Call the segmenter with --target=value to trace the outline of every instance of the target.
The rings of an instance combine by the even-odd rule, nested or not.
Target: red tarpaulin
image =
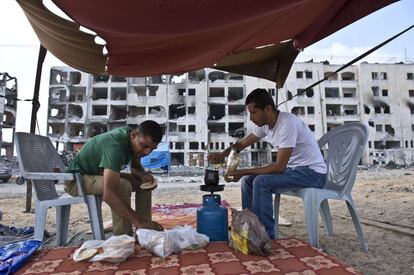
[[[53,0],[53,2],[78,24],[70,22],[55,15],[45,8],[40,0],[17,0],[23,9],[43,45],[56,56],[69,65],[86,72],[95,73],[104,73],[106,64],[108,74],[127,76],[143,76],[180,73],[206,67],[215,67],[223,70],[265,78],[277,82],[278,86],[282,86],[298,51],[346,26],[351,23],[395,1],[391,0],[368,1],[348,0],[262,0],[258,1],[238,0],[176,0],[172,1],[158,0],[119,0]],[[94,36],[80,31],[79,25],[92,30],[106,41],[107,56],[102,55],[102,46],[94,44]]]

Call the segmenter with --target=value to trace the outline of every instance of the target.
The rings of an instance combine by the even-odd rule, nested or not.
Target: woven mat
[[[16,274],[69,274],[73,275],[82,274],[134,274],[138,275],[151,274],[165,275],[186,274],[269,274],[309,275],[322,274],[328,275],[357,274],[355,270],[332,257],[318,250],[299,240],[291,238],[292,239],[281,239],[272,241],[272,255],[268,257],[246,256],[230,248],[226,242],[209,243],[204,249],[185,251],[178,255],[172,255],[164,259],[159,257],[152,256],[148,251],[137,245],[135,254],[122,263],[116,264],[101,262],[73,262],[72,257],[75,247],[39,250]]]

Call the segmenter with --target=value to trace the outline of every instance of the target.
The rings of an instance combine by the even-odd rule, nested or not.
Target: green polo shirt
[[[98,175],[102,174],[104,169],[109,169],[118,172],[127,164],[132,160],[132,152],[129,143],[129,134],[130,128],[126,127],[121,127],[105,133],[97,135],[89,140],[78,153],[75,158],[66,169],[66,172],[73,173],[78,173],[92,175]]]

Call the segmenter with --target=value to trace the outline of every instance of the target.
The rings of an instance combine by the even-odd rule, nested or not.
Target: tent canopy
[[[299,51],[359,19],[395,1],[391,0],[364,1],[354,0],[263,0],[259,1],[239,0],[192,0],[176,0],[172,1],[158,0],[124,0],[120,1],[106,0],[51,0],[75,22],[68,21],[52,13],[38,0],[17,0],[25,13],[43,46],[64,62],[73,67],[86,72],[97,74],[107,73],[120,76],[145,76],[180,73],[207,67],[213,67],[223,70],[263,78],[277,82],[278,87],[282,86]],[[106,41],[107,55],[102,54],[103,46],[95,44],[93,35],[80,31],[79,26],[87,27]]]

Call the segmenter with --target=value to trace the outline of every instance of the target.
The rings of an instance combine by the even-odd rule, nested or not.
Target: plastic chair
[[[321,149],[328,144],[328,151],[326,159],[328,169],[326,182],[323,189],[313,188],[305,188],[283,192],[281,194],[303,198],[309,245],[319,247],[318,234],[318,211],[320,211],[328,236],[333,236],[333,229],[331,215],[328,202],[328,199],[341,200],[345,201],[353,221],[361,247],[363,251],[368,251],[368,246],[364,238],[361,224],[359,220],[358,215],[351,193],[357,173],[357,167],[368,139],[368,131],[366,126],[361,123],[350,123],[335,128],[330,131],[319,140],[318,144]],[[280,199],[280,194],[276,194],[274,202],[275,232],[275,237],[278,238],[278,218]]]
[[[49,138],[33,134],[18,132],[16,134],[16,147],[21,175],[26,179],[32,181],[36,196],[35,207],[35,226],[34,239],[43,241],[47,212],[48,208],[52,207],[56,207],[56,237],[58,246],[65,245],[67,239],[71,204],[86,203],[92,228],[93,238],[103,240],[104,236],[101,207],[101,197],[93,195],[86,195],[81,176],[80,174],[62,173],[52,172],[57,168],[63,172],[65,168],[64,163],[53,146]],[[79,196],[75,197],[67,195],[59,196],[56,191],[55,184],[56,180],[60,181],[69,180],[76,180]]]

